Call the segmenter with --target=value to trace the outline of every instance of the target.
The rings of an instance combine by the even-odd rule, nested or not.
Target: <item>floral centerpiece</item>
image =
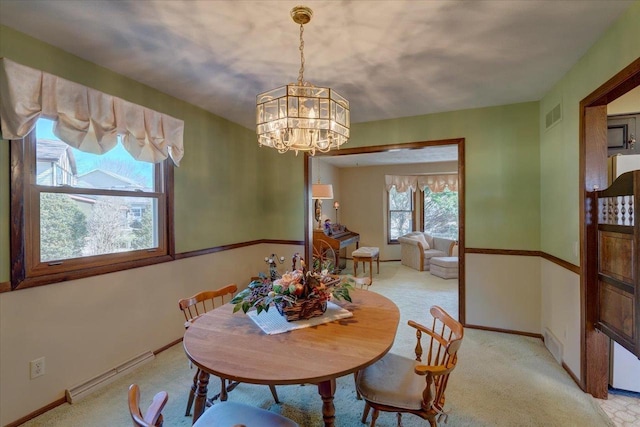
[[[263,274],[257,279],[253,280],[248,287],[239,293],[230,302],[235,305],[234,312],[241,310],[245,313],[255,306],[258,314],[274,306],[289,321],[304,319],[322,315],[326,309],[327,301],[333,298],[338,300],[343,299],[351,302],[349,291],[352,287],[348,278],[344,278],[329,274],[327,270],[319,272],[308,271],[305,263],[297,253],[293,258],[292,270],[274,279]],[[300,268],[296,268],[296,260],[300,260]]]

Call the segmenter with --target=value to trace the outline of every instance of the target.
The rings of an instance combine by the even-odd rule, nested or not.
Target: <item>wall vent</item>
[[[559,364],[562,364],[563,356],[563,346],[561,342],[557,338],[549,329],[545,328],[543,332],[544,343],[546,347]]]
[[[133,369],[139,367],[155,358],[154,354],[149,350],[101,374],[71,388],[65,391],[67,403],[76,403],[91,393],[105,386],[129,372]]]
[[[559,103],[545,114],[545,129],[549,129],[557,123],[561,121],[562,117],[562,110],[561,103]]]

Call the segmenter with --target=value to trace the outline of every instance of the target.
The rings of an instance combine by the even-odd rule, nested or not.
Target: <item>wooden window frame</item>
[[[40,219],[39,202],[41,192],[52,193],[90,194],[124,196],[132,193],[98,189],[46,187],[36,185],[36,134],[35,129],[22,139],[10,141],[11,170],[10,175],[11,196],[10,221],[11,236],[10,240],[11,262],[11,290],[26,288],[82,278],[169,261],[175,259],[173,227],[173,165],[169,159],[163,161],[155,172],[155,192],[147,193],[136,193],[136,197],[148,197],[158,201],[158,247],[151,250],[139,250],[69,259],[62,262],[40,262],[39,223]]]
[[[398,239],[391,239],[391,215],[392,211],[390,207],[390,191],[387,191],[387,243],[392,245],[399,244]],[[393,212],[411,212],[411,222],[412,220],[411,229],[413,231],[415,231],[416,221],[416,207],[415,198],[418,191],[411,190],[407,190],[411,193],[410,197],[411,205],[411,211],[403,210],[393,210]]]

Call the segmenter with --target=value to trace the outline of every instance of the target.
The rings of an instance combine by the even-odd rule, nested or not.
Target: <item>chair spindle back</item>
[[[201,292],[191,297],[178,300],[179,306],[185,317],[185,327],[188,327],[189,324],[206,312],[216,308],[231,300],[237,291],[237,284],[230,284],[217,290]]]
[[[161,427],[163,424],[163,417],[161,412],[168,400],[168,394],[164,391],[157,393],[154,397],[151,404],[143,417],[140,407],[140,390],[138,384],[132,384],[129,389],[128,396],[128,403],[130,414],[132,418],[134,427]]]
[[[409,325],[416,328],[416,335],[417,341],[415,349],[416,361],[422,362],[426,365],[431,366],[442,366],[449,370],[447,373],[437,376],[433,379],[435,387],[435,393],[433,404],[440,410],[444,404],[444,393],[449,378],[450,372],[454,369],[457,362],[457,352],[461,344],[463,336],[463,328],[461,324],[453,318],[441,308],[437,306],[431,306],[430,313],[433,317],[433,321],[431,330],[413,321],[409,321]],[[428,349],[425,362],[422,359],[423,353],[422,340],[423,333],[428,334]]]

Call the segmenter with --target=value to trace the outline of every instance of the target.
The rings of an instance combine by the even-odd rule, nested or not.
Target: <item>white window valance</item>
[[[20,139],[32,131],[39,117],[55,120],[54,134],[64,142],[82,151],[97,154],[104,154],[116,146],[120,134],[123,146],[137,160],[154,163],[161,162],[169,156],[177,166],[183,156],[183,141],[184,125],[183,121],[50,74],[19,64],[5,58],[0,58],[0,128],[3,139]]]
[[[431,191],[435,193],[444,191],[447,187],[451,191],[458,191],[458,174],[442,174],[440,175],[426,175],[418,176],[418,188],[423,190],[428,187]]]
[[[395,185],[396,192],[403,193],[409,190],[415,191],[417,187],[417,181],[416,176],[405,176],[389,175],[385,175],[386,189],[388,193]]]
[[[428,187],[434,193],[444,191],[446,187],[451,191],[458,191],[458,174],[439,174],[437,175],[419,175],[407,176],[385,175],[386,190],[389,191],[395,186],[397,192],[402,193],[410,190],[414,191],[418,188],[423,190]]]

